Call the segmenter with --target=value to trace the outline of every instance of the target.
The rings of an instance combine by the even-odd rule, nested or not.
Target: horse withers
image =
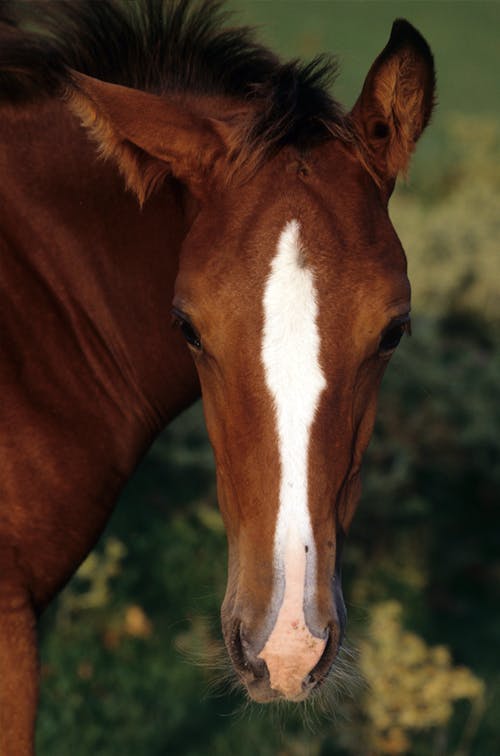
[[[395,21],[387,46],[373,64],[354,108],[346,115],[325,88],[335,67],[324,58],[307,65],[281,62],[243,30],[222,30],[216,4],[178,0],[102,3],[3,3],[0,7],[0,166],[1,321],[0,590],[0,753],[10,756],[32,754],[37,691],[36,618],[74,571],[101,533],[117,496],[141,455],[164,425],[202,392],[205,417],[216,460],[219,501],[229,544],[228,583],[222,611],[223,632],[232,663],[251,697],[258,701],[304,699],[326,679],[341,642],[345,617],[340,580],[340,549],[360,495],[360,463],[371,434],[379,385],[388,361],[410,323],[410,291],[404,254],[387,212],[388,199],[430,117],[434,96],[434,64],[427,43],[407,21]],[[120,174],[139,201],[123,189]],[[170,328],[170,310],[178,327]]]

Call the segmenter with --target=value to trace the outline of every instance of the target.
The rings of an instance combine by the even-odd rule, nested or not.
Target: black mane
[[[255,116],[246,133],[247,149],[252,145],[268,154],[286,144],[306,147],[331,133],[348,133],[341,109],[327,91],[336,73],[336,61],[330,57],[320,56],[307,65],[297,61],[283,63],[270,51],[256,42],[250,28],[227,28],[228,14],[222,9],[220,0],[56,0],[0,0],[0,102],[20,103],[58,94],[69,83],[71,69],[108,81],[159,94],[179,91],[207,95],[222,95],[256,103]]]

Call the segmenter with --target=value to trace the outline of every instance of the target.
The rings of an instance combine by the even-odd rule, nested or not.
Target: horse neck
[[[2,357],[1,381],[29,414],[27,406],[74,426],[90,442],[97,437],[112,439],[112,448],[107,447],[108,462],[127,474],[156,433],[171,418],[198,395],[198,384],[192,362],[180,338],[170,327],[170,306],[181,244],[187,230],[182,192],[171,182],[141,210],[133,196],[126,193],[114,167],[96,159],[96,151],[74,118],[56,101],[17,110],[6,108],[0,120],[2,180],[0,188],[0,244],[2,248],[2,303],[0,315],[6,353]]]

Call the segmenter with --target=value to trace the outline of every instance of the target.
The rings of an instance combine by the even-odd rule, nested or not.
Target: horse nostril
[[[245,633],[243,626],[240,626],[239,637],[241,653],[241,657],[244,669],[252,673],[255,679],[263,679],[269,676],[269,674],[266,663],[263,659],[258,658],[252,646]]]
[[[331,626],[327,629],[327,641],[322,655],[316,665],[307,676],[303,682],[303,688],[315,686],[321,683],[327,677],[330,670],[337,655],[338,649],[339,634],[335,631],[335,627]]]
[[[241,626],[239,622],[235,622],[233,625],[228,646],[228,650],[232,661],[235,667],[240,670],[245,668],[245,656],[242,645],[242,641],[240,631]]]
[[[304,679],[302,682],[302,689],[305,691],[315,686],[316,684],[316,680],[313,674],[309,673]]]

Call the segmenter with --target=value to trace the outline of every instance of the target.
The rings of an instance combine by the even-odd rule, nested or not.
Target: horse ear
[[[427,42],[411,24],[404,20],[396,20],[393,25],[390,38],[385,48],[372,65],[364,84],[361,94],[354,107],[350,116],[360,139],[363,156],[370,170],[378,182],[391,190],[399,172],[405,172],[416,143],[429,121],[435,101],[435,75],[433,57]]]
[[[218,160],[225,155],[226,150],[224,142],[215,120],[201,115],[189,109],[185,102],[102,81],[79,73],[73,72],[73,84],[68,91],[68,104],[97,142],[102,156],[113,158],[126,180],[126,184],[137,194],[141,205],[169,173],[186,183],[195,195],[201,195],[205,191],[210,175],[214,173]]]

